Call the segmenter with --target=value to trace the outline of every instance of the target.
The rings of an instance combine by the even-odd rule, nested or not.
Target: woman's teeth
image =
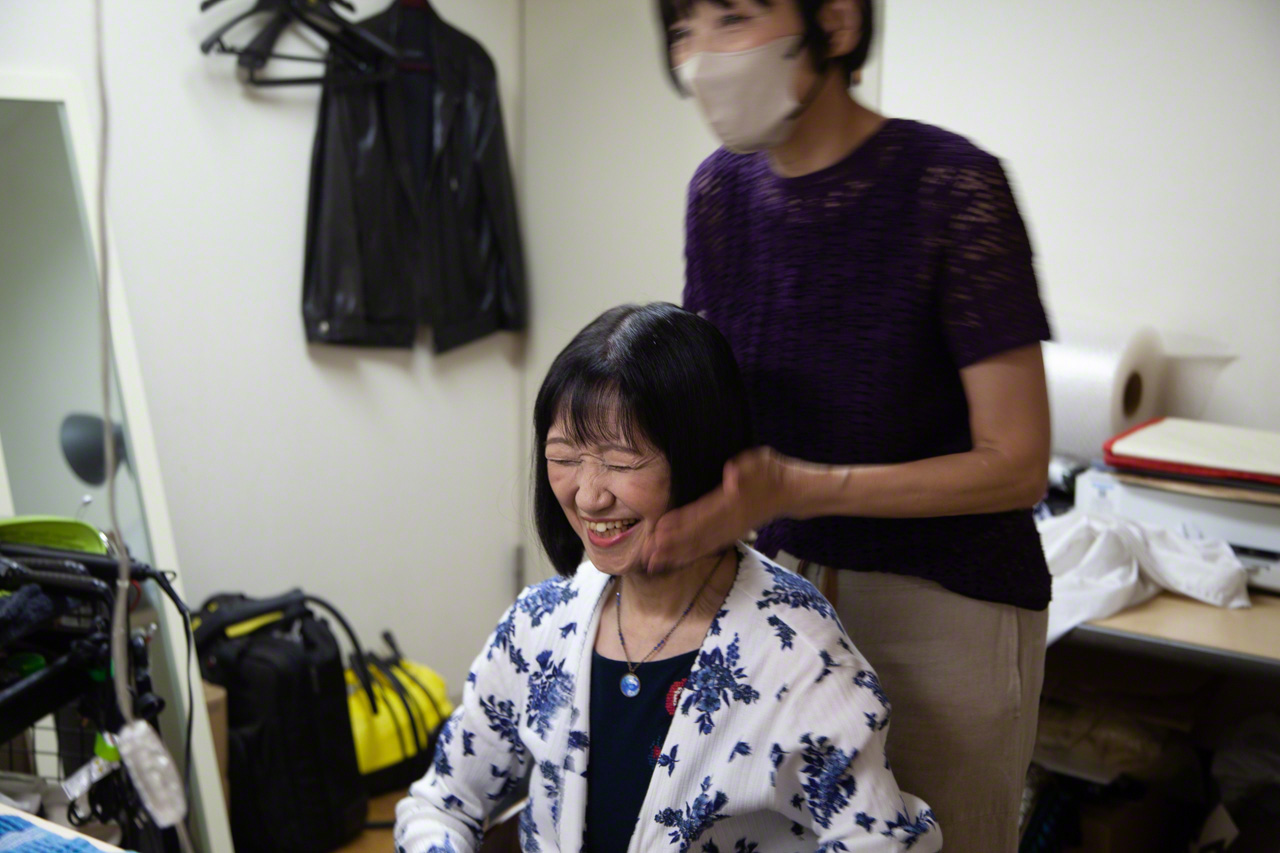
[[[638,519],[628,519],[603,522],[586,522],[587,529],[598,534],[603,534],[613,531],[623,530],[632,526],[638,522]]]

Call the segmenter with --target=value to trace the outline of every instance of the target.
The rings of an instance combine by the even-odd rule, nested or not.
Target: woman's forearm
[[[800,519],[828,516],[854,516],[892,518],[929,517],[988,513],[1029,508],[1042,499],[1047,471],[1033,460],[1012,459],[994,448],[977,448],[972,451],[897,464],[854,466],[824,466],[789,459],[786,464],[784,495],[780,515]]]

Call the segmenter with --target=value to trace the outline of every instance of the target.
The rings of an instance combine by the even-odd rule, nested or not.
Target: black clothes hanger
[[[202,42],[201,51],[236,54],[246,83],[259,87],[322,84],[366,83],[388,78],[399,57],[394,47],[336,12],[332,5],[338,5],[350,11],[356,10],[347,0],[258,0],[255,4],[219,27]],[[294,22],[315,33],[330,46],[326,57],[314,57],[282,54],[275,51],[275,44],[286,29]],[[325,64],[329,72],[322,76],[284,78],[263,76],[261,72],[272,58]],[[268,22],[245,47],[230,46],[223,38],[231,29],[250,17],[267,13],[273,14]],[[212,7],[222,0],[203,0],[202,11]]]
[[[287,6],[287,0],[258,0],[250,8],[231,18],[216,29],[201,42],[200,48],[203,53],[207,54],[217,50],[222,53],[227,47],[223,41],[223,36],[242,22],[253,16],[270,12],[279,12]],[[222,0],[205,0],[201,4],[201,10],[205,11]]]

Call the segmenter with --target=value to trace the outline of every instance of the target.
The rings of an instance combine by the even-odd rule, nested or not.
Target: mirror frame
[[[16,515],[15,514],[11,491],[8,483],[3,446],[2,440],[0,442],[0,517]]]
[[[131,460],[142,497],[143,514],[156,567],[179,572],[172,584],[180,597],[185,596],[134,336],[116,252],[109,238],[107,252],[111,278],[109,298],[117,386],[130,439]],[[79,194],[81,219],[91,239],[95,267],[100,256],[98,250],[102,235],[95,202],[98,183],[97,140],[80,81],[69,75],[0,72],[0,99],[60,104],[68,157]],[[193,680],[191,800],[188,804],[195,844],[204,851],[233,851],[227,811],[198,666],[192,661]],[[164,655],[166,681],[177,689],[166,700],[180,715],[184,725],[187,712],[187,671],[183,661],[186,645],[183,618],[168,600],[158,595],[159,627],[164,647],[177,653]],[[0,450],[0,514],[13,514],[12,500]],[[183,760],[180,735],[165,740],[180,768]]]

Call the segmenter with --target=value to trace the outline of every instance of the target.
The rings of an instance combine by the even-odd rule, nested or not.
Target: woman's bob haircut
[[[707,320],[667,302],[623,306],[608,310],[578,333],[552,364],[538,394],[534,409],[534,516],[541,542],[557,572],[572,576],[583,559],[584,547],[550,486],[544,449],[549,431],[561,418],[567,439],[581,446],[614,442],[663,454],[671,468],[671,509],[697,500],[720,484],[726,461],[755,444],[746,394],[732,350],[717,328]]]

